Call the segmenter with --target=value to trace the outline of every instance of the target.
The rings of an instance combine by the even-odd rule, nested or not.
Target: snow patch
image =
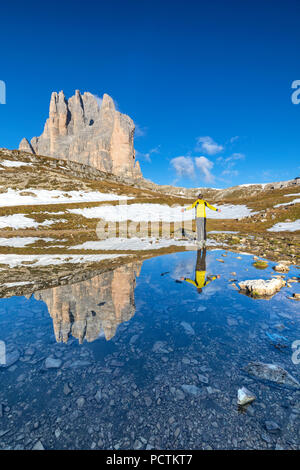
[[[45,241],[52,241],[55,239],[51,238],[47,238],[31,237],[15,237],[11,238],[0,238],[0,246],[4,246],[17,248],[24,247],[31,244],[36,243],[34,242],[42,240]]]
[[[298,203],[300,203],[300,198],[298,198],[294,200],[286,203],[281,203],[274,206],[274,208],[276,208],[282,206],[286,206]]]
[[[26,166],[30,166],[34,165],[32,163],[19,161],[3,160],[5,161],[0,161],[0,163],[2,166],[9,167],[17,167]]]
[[[82,191],[67,191],[38,189],[14,190],[9,188],[6,193],[0,193],[0,206],[5,207],[11,206],[28,205],[60,204],[65,203],[97,202],[134,199],[133,197],[121,196],[115,194],[105,193],[101,193],[97,191],[92,191],[88,192]],[[23,192],[33,193],[26,195],[19,194]]]
[[[272,227],[267,230],[273,232],[288,231],[293,232],[299,230],[300,230],[300,219],[298,219],[293,222],[288,222],[278,223],[276,224]]]
[[[123,221],[130,220],[135,222],[146,221],[180,222],[184,220],[192,220],[195,216],[195,210],[190,210],[183,213],[181,211],[181,206],[173,207],[157,204],[146,203],[144,204],[125,204],[113,206],[101,206],[90,208],[69,209],[69,213],[79,214],[87,218],[92,218],[103,219],[109,221]],[[214,211],[207,210],[208,218],[221,219],[233,219],[242,218],[256,213],[253,212],[244,205],[225,205],[219,206],[215,205],[216,208],[220,208],[223,212],[219,213]]]
[[[183,246],[189,247],[193,245],[193,241],[180,240],[172,239],[158,239],[154,237],[140,238],[136,237],[130,238],[117,238],[115,237],[104,240],[94,241],[89,241],[84,243],[80,245],[69,247],[69,249],[88,250],[108,250],[115,251],[137,250],[146,250],[159,249],[168,247],[173,246]],[[216,246],[219,244],[213,240],[207,240],[207,246]]]
[[[2,228],[9,227],[15,229],[36,228],[40,226],[48,226],[56,223],[63,222],[68,222],[64,219],[56,220],[46,220],[40,224],[31,218],[26,216],[23,214],[12,214],[14,215],[4,216],[0,216],[0,229]]]
[[[10,266],[11,268],[22,265],[24,263],[31,263],[30,266],[39,266],[58,265],[66,263],[71,263],[75,264],[91,262],[97,262],[109,259],[112,259],[120,257],[125,255],[119,254],[115,254],[83,255],[14,255],[16,254],[2,255],[0,253],[0,264],[5,264]]]

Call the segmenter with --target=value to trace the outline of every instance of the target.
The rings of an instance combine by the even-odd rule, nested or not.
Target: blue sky
[[[300,79],[300,4],[299,0],[268,0],[260,1],[210,0],[167,0],[53,1],[47,4],[30,0],[25,2],[14,1],[1,4],[1,56],[0,79],[6,82],[6,105],[0,105],[0,147],[16,148],[23,137],[29,138],[41,134],[48,111],[51,91],[63,90],[68,97],[77,89],[101,95],[106,92],[115,99],[120,110],[133,118],[137,126],[135,145],[144,175],[157,183],[196,186],[224,187],[244,183],[266,182],[292,178],[299,175],[300,125],[300,106],[292,103],[292,82]]]

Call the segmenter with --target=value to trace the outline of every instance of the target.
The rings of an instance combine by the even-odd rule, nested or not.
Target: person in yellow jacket
[[[206,250],[205,248],[202,250],[197,250],[197,258],[195,272],[195,279],[193,280],[189,278],[183,277],[181,279],[193,285],[197,288],[197,293],[201,293],[203,288],[205,287],[211,282],[215,280],[220,278],[220,275],[218,275],[210,276],[206,277]]]
[[[185,208],[182,208],[181,212],[195,208],[195,212],[197,232],[197,242],[203,247],[205,246],[207,237],[206,230],[206,207],[217,212],[221,212],[221,209],[218,209],[211,205],[205,200],[203,199],[203,195],[200,193],[197,200],[191,205]]]

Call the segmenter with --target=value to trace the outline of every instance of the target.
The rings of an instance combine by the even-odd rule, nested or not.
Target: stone
[[[277,433],[281,430],[279,425],[276,422],[272,421],[266,421],[265,423],[265,427],[268,432],[273,433]]]
[[[63,91],[52,93],[49,110],[49,117],[45,124],[43,133],[38,137],[33,137],[30,143],[25,137],[20,143],[19,150],[39,155],[54,157],[73,161],[96,168],[101,171],[131,179],[142,178],[139,162],[135,162],[134,137],[135,125],[130,117],[117,111],[113,100],[109,95],[104,94],[102,100],[87,91],[83,95],[77,89],[74,96],[66,99]]]
[[[63,391],[66,396],[67,396],[72,393],[72,389],[70,388],[69,384],[65,383],[67,384],[64,384],[64,386]]]
[[[273,278],[270,280],[265,280],[261,279],[253,280],[247,280],[243,281],[238,284],[241,292],[244,292],[249,295],[255,297],[271,297],[281,289],[287,283],[281,278]]]
[[[276,265],[272,268],[277,272],[285,273],[289,272],[289,268],[288,264],[284,263],[280,263]]]
[[[284,369],[278,365],[272,364],[268,364],[260,362],[250,362],[245,369],[249,374],[254,376],[260,379],[268,380],[275,383],[292,387],[298,389],[300,388],[299,382]]]
[[[61,367],[62,363],[63,362],[59,359],[55,359],[55,358],[48,357],[45,362],[45,365],[46,369],[56,369]]]
[[[43,445],[41,441],[37,441],[33,447],[32,450],[36,450],[40,451],[45,450]]]
[[[200,389],[197,386],[193,385],[184,384],[180,386],[183,390],[183,391],[187,393],[195,396],[199,394],[200,393]]]
[[[133,448],[134,450],[138,450],[142,448],[142,444],[139,440],[135,440],[134,445],[133,443]]]
[[[198,378],[201,383],[207,384],[209,383],[209,379],[205,376],[200,374],[198,374]]]
[[[238,399],[237,401],[238,405],[243,406],[249,404],[255,400],[256,398],[256,396],[245,387],[241,387],[243,388],[238,389]]]
[[[77,399],[76,403],[78,408],[81,409],[84,407],[85,403],[85,398],[83,397],[81,397]]]
[[[178,389],[176,389],[175,394],[176,400],[184,400],[185,398],[185,396],[182,390]]]
[[[0,364],[0,368],[7,368],[11,366],[17,362],[20,358],[20,352],[16,349],[11,352],[7,352],[5,356],[5,362],[4,364]]]
[[[152,400],[151,398],[147,396],[146,398],[145,396],[145,403],[147,407],[150,407],[152,404]]]
[[[156,341],[153,346],[152,349],[153,352],[158,353],[166,353],[170,352],[166,349],[166,342],[162,341]]]
[[[95,397],[94,397],[98,404],[99,402],[100,404],[102,397],[102,395],[101,390],[98,390],[95,395]]]
[[[184,330],[187,335],[191,335],[191,336],[195,335],[195,331],[194,330],[190,324],[184,321],[183,320],[180,324],[184,329]]]

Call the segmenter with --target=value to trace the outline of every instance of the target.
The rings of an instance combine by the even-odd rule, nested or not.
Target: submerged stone
[[[59,359],[55,359],[55,358],[48,357],[45,362],[45,367],[48,369],[56,369],[61,367],[62,363],[63,362]]]
[[[20,356],[20,352],[17,349],[13,351],[5,354],[5,363],[3,364],[0,363],[0,367],[7,368],[11,366],[17,362],[19,360]]]
[[[299,389],[300,387],[300,383],[284,369],[278,365],[272,364],[267,364],[260,362],[250,362],[245,368],[248,373],[260,379],[268,380],[276,383],[282,385],[293,387]]]
[[[190,385],[185,384],[181,385],[181,387],[183,390],[185,392],[192,395],[198,395],[200,393],[200,389],[196,386],[194,385]]]
[[[184,329],[186,334],[191,335],[195,335],[195,331],[194,330],[190,324],[184,321],[183,322],[182,320],[181,325]]]
[[[35,445],[33,446],[32,450],[37,450],[42,451],[40,450],[45,450],[43,445],[41,441],[37,441]]]

